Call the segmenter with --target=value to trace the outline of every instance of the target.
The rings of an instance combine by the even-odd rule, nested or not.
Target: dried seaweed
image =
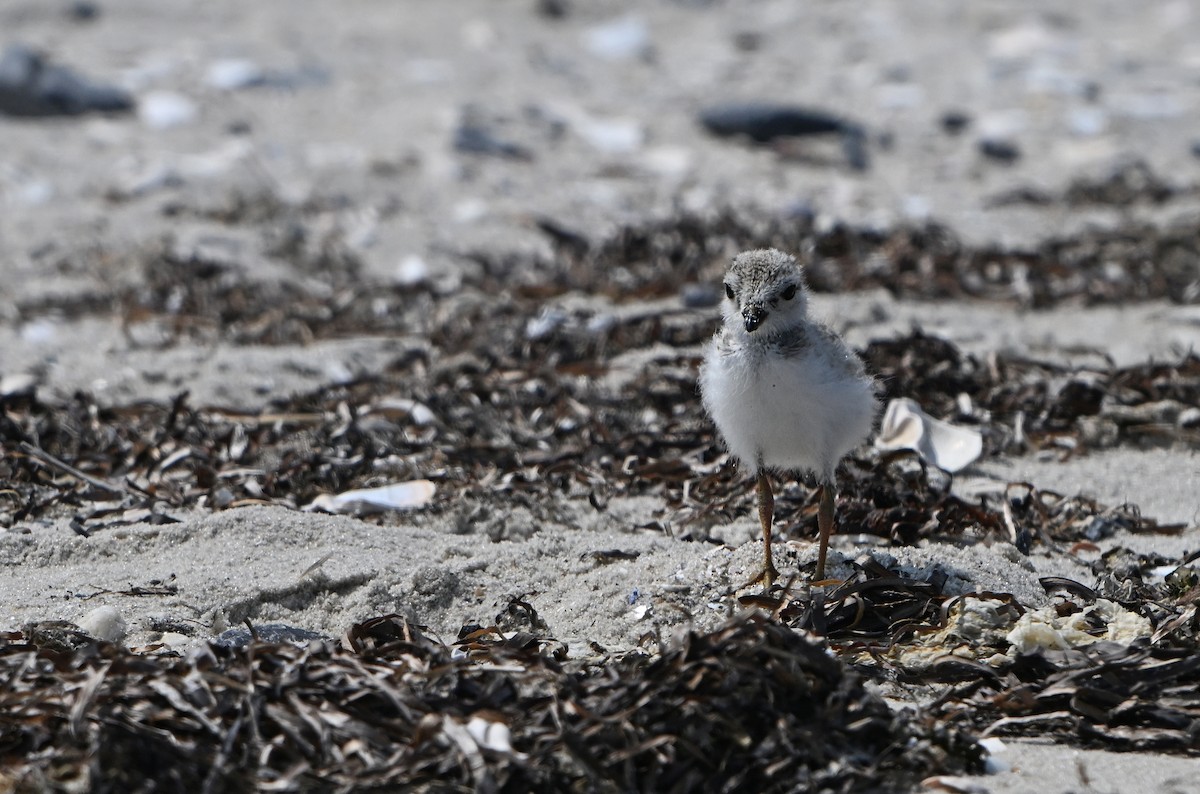
[[[0,639],[0,770],[19,769],[23,786],[124,790],[157,773],[165,786],[202,790],[386,788],[510,790],[881,789],[972,765],[965,739],[948,722],[1004,733],[1052,734],[1109,747],[1197,752],[1196,651],[1200,590],[1193,564],[1115,551],[1097,561],[1094,587],[1057,582],[1064,611],[1106,597],[1152,623],[1152,644],[1033,655],[1001,668],[962,658],[924,671],[905,669],[889,654],[944,629],[956,602],[935,578],[919,582],[866,560],[829,592],[772,593],[749,600],[778,616],[695,637],[658,657],[574,661],[521,593],[486,627],[470,627],[451,650],[394,617],[354,626],[340,649],[328,643],[209,648],[184,659],[143,658],[93,641],[68,626],[38,625]],[[83,536],[136,522],[167,523],[174,509],[268,503],[299,507],[324,494],[420,477],[439,482],[437,511],[464,508],[469,531],[477,510],[496,503],[552,512],[562,495],[587,500],[600,511],[617,495],[654,494],[666,506],[653,525],[694,540],[750,508],[751,491],[731,467],[696,398],[696,347],[714,330],[711,316],[676,307],[680,282],[713,282],[729,253],[756,244],[806,252],[815,289],[884,288],[902,296],[987,298],[1035,306],[1148,298],[1200,300],[1197,228],[1098,230],[1024,252],[968,248],[943,228],[816,230],[809,220],[686,216],[619,230],[598,242],[543,218],[558,255],[548,262],[476,254],[462,294],[439,297],[422,288],[367,289],[355,277],[359,265],[338,238],[291,231],[292,209],[274,205],[259,219],[277,225],[273,250],[321,283],[261,285],[243,278],[236,263],[202,250],[149,249],[143,283],[111,298],[57,308],[90,313],[121,305],[132,344],[172,345],[187,338],[246,344],[300,343],[347,334],[383,333],[421,338],[381,373],[276,401],[252,416],[178,396],[168,404],[103,405],[84,392],[60,399],[23,390],[0,398],[0,525],[66,515]],[[1009,356],[974,357],[918,331],[863,351],[889,396],[911,396],[937,417],[979,427],[990,454],[1052,450],[1063,456],[1118,444],[1200,444],[1200,357],[1140,366],[1076,369]],[[903,454],[848,459],[839,477],[841,532],[874,534],[900,546],[936,539],[959,543],[1086,544],[1117,531],[1169,531],[1130,506],[1107,506],[1014,482],[1006,492],[968,501],[952,494],[949,477]],[[819,633],[843,657],[921,682],[972,680],[949,691],[941,710],[909,724],[863,692],[856,679],[796,631]],[[793,535],[816,534],[814,491],[789,481],[776,502],[779,521]],[[605,298],[559,309],[545,299],[575,291]],[[980,594],[1006,616],[1024,609],[1006,594]],[[126,595],[169,595],[172,584],[152,583]],[[626,556],[616,549],[591,553],[597,566]],[[1150,570],[1178,563],[1164,579]],[[31,316],[50,306],[21,306]]]
[[[1190,353],[1176,363],[1155,363],[1123,367],[1077,369],[1011,356],[994,355],[984,360],[963,353],[949,341],[917,332],[901,339],[871,342],[863,356],[879,378],[887,397],[915,396],[925,409],[940,418],[981,426],[989,451],[1015,453],[1038,448],[1059,448],[1064,454],[1083,449],[1097,449],[1125,443],[1177,442],[1192,446],[1200,444],[1200,411],[1188,410],[1200,403],[1200,356]]]
[[[1126,644],[1103,640],[1104,625],[1095,627],[1101,637],[1061,651],[1044,647],[1016,654],[1005,636],[1027,609],[1007,593],[974,593],[962,598],[945,593],[946,576],[935,570],[918,579],[884,567],[867,555],[856,561],[853,575],[830,588],[776,587],[770,594],[744,597],[742,603],[769,611],[794,628],[825,634],[831,647],[867,675],[908,683],[954,682],[931,707],[931,715],[990,734],[1046,737],[1113,750],[1151,750],[1200,755],[1200,737],[1195,728],[1200,718],[1200,615],[1200,568],[1197,553],[1175,561],[1116,548],[1096,561],[1097,589],[1062,578],[1044,578],[1043,585],[1056,596],[1052,612],[1060,616],[1084,613],[1087,607],[1107,598],[1149,619],[1154,632]],[[951,625],[950,618],[966,599],[987,606],[974,612],[987,620]]]
[[[695,357],[680,354],[602,388],[590,374],[613,369],[610,357],[580,349],[569,335],[527,344],[516,331],[486,335],[485,347],[430,366],[416,358],[379,375],[279,401],[261,415],[192,406],[184,393],[167,405],[144,403],[106,408],[82,392],[60,403],[30,393],[8,400],[0,427],[0,474],[9,485],[4,501],[7,525],[70,511],[82,533],[140,521],[169,522],[171,509],[203,505],[217,509],[259,502],[301,507],[322,494],[424,477],[439,482],[439,505],[504,501],[546,510],[548,494],[587,497],[598,510],[615,494],[658,494],[671,511],[665,517],[692,537],[746,510],[750,493],[732,471],[695,394]],[[981,427],[991,454],[1049,447],[1065,455],[1111,444],[1194,442],[1187,405],[1200,401],[1200,357],[1178,363],[1082,372],[1001,356],[985,363],[919,331],[901,340],[871,343],[863,354],[890,394],[917,394],[932,414]],[[1119,528],[1154,528],[1130,510],[1109,511],[1096,504],[1015,489],[1008,504],[966,504],[940,491],[945,478],[895,467],[892,457],[847,463],[841,480],[846,525],[908,544],[922,537],[1000,536],[1027,548],[1029,540],[1093,540]],[[783,520],[815,521],[809,492],[798,485],[785,490],[779,509]],[[640,347],[662,343],[656,332],[627,341]],[[1174,425],[1162,422],[1170,409],[1176,405]],[[610,332],[610,343],[621,342],[622,330]]]
[[[988,203],[992,207],[1019,204],[1049,205],[1059,203],[1072,207],[1099,205],[1124,208],[1140,204],[1161,204],[1178,197],[1196,193],[1195,186],[1183,187],[1172,185],[1162,178],[1144,160],[1135,160],[1117,165],[1102,178],[1075,178],[1061,194],[1054,194],[1038,188],[1020,188],[992,198]]]
[[[1200,738],[1194,728],[1200,718],[1200,658],[1195,649],[1170,648],[1138,643],[1129,646],[1103,641],[1077,649],[1043,652],[1020,657],[1004,677],[988,678],[959,687],[944,696],[938,712],[953,715],[958,723],[968,722],[985,734],[1050,737],[1080,745],[1115,750],[1155,750],[1200,755]]]
[[[708,217],[674,216],[637,227],[625,227],[585,248],[578,243],[579,233],[571,233],[572,244],[561,247],[554,262],[542,263],[539,272],[549,271],[549,280],[570,288],[610,294],[615,298],[673,296],[680,281],[717,279],[727,257],[738,250],[766,246],[807,253],[809,280],[817,292],[883,288],[900,297],[932,299],[972,297],[1046,308],[1071,299],[1093,304],[1160,298],[1190,304],[1200,299],[1200,238],[1195,224],[1168,228],[1130,222],[1114,230],[1090,230],[1041,243],[1033,250],[1006,249],[996,246],[971,248],[945,227],[934,224],[879,231],[840,225],[819,229],[810,215],[782,218],[765,216],[747,217],[724,211]],[[1082,186],[1069,199],[1077,202],[1103,189]],[[515,262],[492,269],[498,276],[516,270]],[[1142,189],[1134,175],[1131,189],[1113,189],[1122,195]]]
[[[678,214],[636,225],[619,225],[596,240],[549,217],[534,220],[556,250],[550,258],[495,251],[460,250],[465,287],[490,298],[489,307],[511,317],[534,317],[544,299],[574,291],[606,296],[619,304],[678,296],[681,283],[715,283],[730,255],[745,248],[769,246],[804,253],[813,289],[829,292],[883,287],[899,297],[933,299],[972,297],[1046,309],[1066,301],[1102,304],[1159,298],[1187,304],[1200,302],[1200,229],[1192,222],[1164,228],[1130,220],[1116,228],[1087,230],[1043,242],[1035,248],[971,247],[942,225],[907,226],[884,231],[846,226],[818,227],[812,215],[776,216],[722,210],[702,215]],[[244,271],[245,245],[235,239],[224,245],[184,245],[168,240],[133,254],[143,262],[141,284],[113,289],[112,293],[44,299],[16,306],[23,319],[54,312],[75,316],[120,310],[132,341],[139,339],[138,326],[153,324],[155,344],[173,344],[181,338],[219,339],[234,343],[291,344],[352,334],[422,334],[434,297],[426,287],[365,285],[357,278],[361,265],[346,240],[345,199],[330,198],[297,208],[268,195],[231,198],[231,208],[201,212],[221,222],[250,224],[260,237],[261,254],[310,277],[306,282],[257,280]],[[1135,165],[1104,181],[1074,185],[1063,200],[1069,203],[1130,203],[1148,195],[1155,202],[1174,195],[1158,178]],[[79,252],[103,271],[107,259],[130,252]]]
[[[600,667],[577,663],[565,666],[538,652],[536,644],[473,639],[472,660],[461,658],[394,615],[353,626],[341,646],[251,643],[245,650],[208,646],[183,659],[142,657],[108,644],[94,643],[74,651],[38,650],[17,633],[0,637],[0,672],[6,683],[0,698],[0,767],[17,790],[80,787],[97,792],[135,790],[149,782],[161,787],[194,787],[199,791],[385,789],[507,791],[727,791],[746,785],[757,791],[904,791],[928,774],[978,771],[981,751],[966,735],[926,719],[896,713],[818,645],[775,623],[742,619],[710,635],[693,635],[653,660],[635,654]]]

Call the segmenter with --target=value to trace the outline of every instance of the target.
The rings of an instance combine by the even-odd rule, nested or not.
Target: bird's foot
[[[780,576],[778,571],[773,564],[773,562],[767,561],[759,572],[751,579],[743,585],[741,589],[745,589],[757,584],[762,583],[765,590],[770,588],[771,586]]]

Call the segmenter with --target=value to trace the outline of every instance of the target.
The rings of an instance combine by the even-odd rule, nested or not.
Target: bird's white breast
[[[837,359],[837,351],[825,351],[818,345],[792,357],[768,352],[761,347],[724,349],[714,340],[707,352],[700,376],[703,401],[732,453],[753,471],[759,462],[768,467],[787,470],[809,470],[824,478],[831,478],[839,459],[869,434],[875,409],[872,383]]]

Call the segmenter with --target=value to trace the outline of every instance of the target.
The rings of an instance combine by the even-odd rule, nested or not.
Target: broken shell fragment
[[[91,611],[78,621],[79,628],[91,636],[108,642],[119,643],[124,639],[127,629],[126,622],[117,610],[110,606],[101,606]]]
[[[304,510],[309,512],[319,510],[331,513],[342,513],[365,514],[394,510],[402,510],[413,509],[425,506],[435,494],[436,486],[430,480],[417,480],[366,489],[356,489],[334,495],[324,494],[315,498]]]
[[[13,373],[5,376],[0,376],[0,399],[16,397],[31,397],[36,393],[37,379],[34,375],[27,373]]]
[[[1021,616],[1006,637],[1010,646],[1009,655],[1013,657],[1043,650],[1064,650],[1081,647],[1103,640],[1128,645],[1137,639],[1151,637],[1154,628],[1148,619],[1106,599],[1099,599],[1096,603],[1070,615],[1062,616],[1052,607],[1027,612]],[[1105,633],[1098,633],[1097,626],[1104,627]]]
[[[925,413],[915,401],[907,398],[899,398],[891,401],[887,405],[875,445],[878,449],[887,450],[910,449],[915,451],[927,462],[949,472],[957,472],[978,459],[982,451],[982,434],[976,430],[951,424],[934,418]]]

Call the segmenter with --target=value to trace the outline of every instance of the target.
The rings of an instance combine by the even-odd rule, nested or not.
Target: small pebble
[[[971,123],[971,116],[964,111],[956,110],[945,111],[940,120],[940,124],[943,131],[950,135],[957,135],[964,131]]]
[[[551,19],[562,19],[566,17],[570,11],[570,7],[566,0],[539,0],[536,4],[536,10],[539,15]]]
[[[181,648],[187,646],[192,642],[191,638],[183,634],[175,632],[164,632],[158,640],[158,642],[172,648]]]
[[[641,124],[632,119],[613,118],[603,119],[580,116],[571,123],[572,130],[594,148],[601,152],[609,154],[625,154],[637,151],[644,144],[645,132]]]
[[[96,3],[85,0],[78,0],[69,4],[66,10],[67,15],[71,20],[79,22],[90,22],[96,20],[100,14],[100,8]]]
[[[463,122],[456,128],[453,139],[453,146],[456,151],[465,153],[485,155],[518,160],[532,160],[532,153],[525,147],[513,141],[503,138],[479,121],[472,120]]]
[[[1001,139],[988,138],[980,141],[978,147],[981,154],[989,158],[1005,164],[1011,164],[1020,158],[1021,154],[1019,147],[1012,141]]]

